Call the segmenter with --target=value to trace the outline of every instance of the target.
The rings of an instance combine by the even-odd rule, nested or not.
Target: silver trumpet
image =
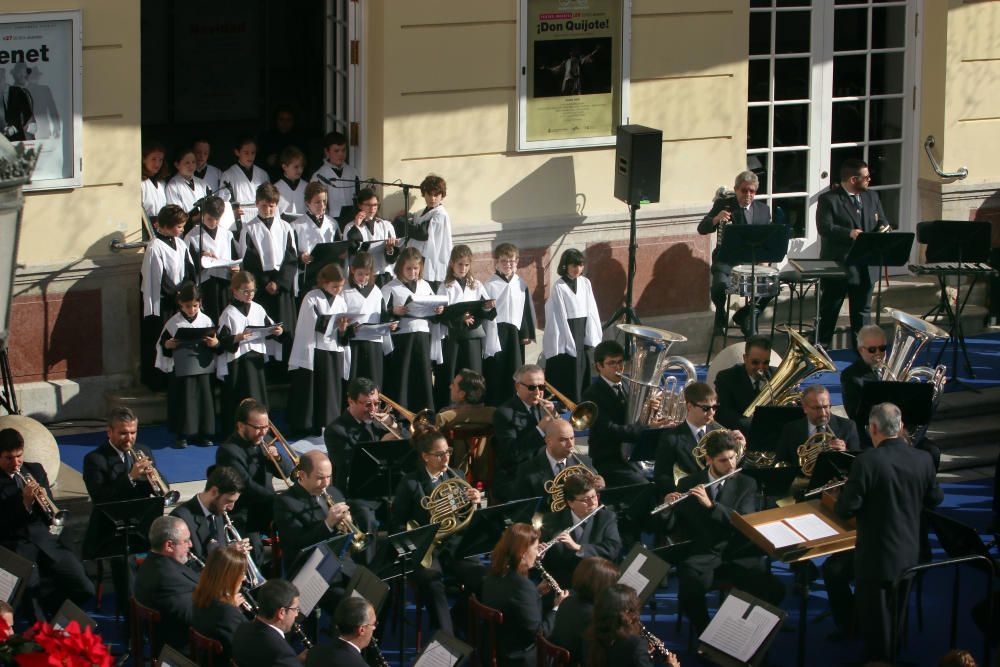
[[[66,516],[66,512],[59,509],[49,497],[45,490],[33,477],[30,473],[18,466],[13,475],[20,479],[25,486],[34,485],[33,495],[35,502],[46,516],[49,523],[53,526],[63,526]]]
[[[247,565],[246,571],[247,585],[251,588],[256,588],[266,582],[265,578],[254,561],[250,553],[246,553]],[[223,510],[221,513],[224,520],[226,535],[230,542],[242,542],[242,538],[232,522],[227,512]]]

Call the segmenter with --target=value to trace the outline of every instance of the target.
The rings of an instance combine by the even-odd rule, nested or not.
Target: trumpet
[[[338,529],[345,533],[352,533],[351,547],[352,551],[357,552],[363,551],[367,546],[367,534],[359,529],[353,521],[345,517],[337,525]],[[332,509],[336,502],[325,489],[321,495],[328,507]]]
[[[20,479],[25,486],[35,485],[33,492],[33,496],[35,501],[46,516],[49,523],[53,526],[63,526],[67,512],[58,509],[54,503],[49,497],[45,490],[33,477],[30,473],[20,467],[14,471],[14,476]]]
[[[546,381],[545,386],[552,396],[562,402],[571,413],[568,420],[573,427],[575,431],[583,431],[589,428],[597,418],[598,408],[596,404],[590,401],[587,401],[576,404],[571,401],[548,382]],[[556,419],[559,417],[552,411],[543,407],[552,419]]]
[[[683,493],[677,498],[672,501],[665,502],[653,509],[650,514],[656,514],[662,511],[670,509],[692,495],[692,490]],[[720,483],[742,471],[740,467],[703,485],[706,489]]]
[[[152,489],[154,495],[164,498],[166,507],[172,507],[179,501],[180,493],[175,490],[171,490],[169,485],[155,467],[150,459],[145,453],[130,446],[128,451],[131,451],[136,462],[148,462],[145,473],[146,478]]]
[[[266,580],[256,564],[250,554],[246,552],[245,556],[247,561],[246,570],[247,583],[251,588],[255,588],[263,584]],[[223,510],[221,513],[224,521],[226,534],[230,542],[242,542],[242,538],[232,522],[227,512]]]
[[[400,425],[392,416],[390,411],[394,410],[406,420],[410,422],[412,435],[416,436],[420,433],[434,428],[433,415],[431,409],[425,409],[415,413],[409,410],[381,393],[380,397],[384,410],[376,411],[373,418],[391,433],[393,437],[400,440],[405,439]]]

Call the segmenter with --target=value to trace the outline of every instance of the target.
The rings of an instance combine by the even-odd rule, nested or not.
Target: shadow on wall
[[[668,248],[656,256],[650,278],[645,285],[636,284],[635,289],[637,296],[635,307],[636,312],[639,317],[682,313],[703,310],[708,307],[708,289],[709,267],[704,257],[698,257],[692,252],[691,239],[679,239],[675,242],[669,243]]]

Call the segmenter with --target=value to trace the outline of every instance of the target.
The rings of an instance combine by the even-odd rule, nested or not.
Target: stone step
[[[167,400],[165,392],[152,392],[144,386],[141,385],[105,392],[106,411],[115,406],[123,405],[131,408],[136,414],[141,423],[165,423],[167,419]],[[268,395],[271,408],[284,409],[287,405],[288,384],[268,384]],[[217,395],[216,406],[219,399]]]
[[[1000,419],[994,414],[982,414],[958,419],[934,420],[928,431],[928,436],[944,451],[970,445],[988,443],[1000,443]]]
[[[935,413],[935,422],[943,422],[953,420],[959,420],[971,416],[990,414],[1000,414],[1000,387],[989,387],[974,391],[960,391],[945,393],[940,402]]]
[[[997,455],[1000,451],[1000,447],[995,442],[991,444],[984,443],[958,446],[942,452],[940,472],[949,472],[979,468],[989,471],[991,478],[997,459]]]

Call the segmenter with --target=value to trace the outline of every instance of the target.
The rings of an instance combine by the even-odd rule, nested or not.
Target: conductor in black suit
[[[710,211],[700,222],[697,229],[699,234],[706,235],[719,231],[721,241],[725,224],[771,224],[770,209],[765,202],[754,200],[760,183],[758,177],[753,171],[744,171],[736,176],[733,196],[722,196],[716,199]],[[718,257],[720,244],[717,244],[712,254],[710,295],[715,308],[715,330],[720,336],[727,324],[726,296],[730,283],[732,266],[721,261]],[[747,337],[755,333],[749,329],[751,321],[749,303],[737,310],[733,319]],[[759,297],[756,301],[758,315],[767,305],[772,297]]]
[[[715,436],[706,444],[707,468],[681,480],[678,491],[666,495],[665,502],[676,501],[683,492],[690,491],[692,497],[677,505],[667,516],[668,525],[676,521],[694,543],[688,556],[678,565],[679,587],[678,599],[681,610],[688,615],[698,635],[704,630],[710,620],[704,596],[721,580],[734,583],[741,589],[777,606],[784,596],[784,588],[779,580],[764,569],[761,552],[731,525],[732,513],[747,514],[756,511],[757,484],[753,478],[745,475],[736,475],[708,488],[707,484],[733,471],[738,463],[738,444],[735,436],[731,434],[727,437]]]
[[[800,465],[796,449],[808,439],[820,431],[833,435],[828,447],[829,451],[858,453],[860,449],[859,437],[854,423],[850,420],[832,414],[829,392],[825,386],[817,384],[807,386],[802,395],[802,407],[805,417],[786,424],[781,433],[777,449],[778,460],[786,462],[793,466]]]
[[[192,595],[198,582],[198,574],[187,565],[191,543],[189,530],[184,520],[171,516],[162,516],[153,521],[149,534],[150,550],[145,560],[137,570],[134,596],[137,602],[159,612],[160,618],[156,634],[157,645],[153,647],[153,655],[158,655],[164,643],[183,651],[188,644],[188,630],[192,623],[193,607]]]
[[[549,414],[553,409],[552,403],[544,398],[545,386],[545,371],[537,365],[527,364],[514,373],[515,396],[498,407],[493,418],[494,433],[493,444],[497,462],[492,492],[493,501],[508,501],[516,498],[515,481],[518,467],[544,448],[544,435],[547,424],[552,420]]]
[[[699,463],[694,459],[693,450],[704,435],[722,426],[713,419],[719,406],[715,390],[707,382],[695,381],[684,388],[684,398],[686,406],[686,418],[684,422],[667,430],[661,435],[657,450],[654,471],[654,480],[658,494],[663,495],[676,490],[675,475],[675,465],[684,476],[696,473],[704,467],[704,462]]]
[[[545,437],[545,447],[518,468],[515,486],[516,490],[515,497],[521,499],[547,495],[545,484],[551,481],[566,468],[581,464],[593,472],[594,470],[590,457],[575,452],[575,434],[573,428],[567,421],[560,419],[549,423]],[[549,501],[543,501],[542,511],[548,511]],[[602,477],[598,488],[604,488],[604,481]]]
[[[863,232],[874,232],[892,226],[886,215],[877,192],[870,190],[871,176],[867,163],[857,159],[847,159],[840,165],[840,187],[832,188],[818,198],[816,225],[821,240],[820,259],[844,261],[854,241]],[[877,267],[865,265],[847,265],[847,278],[825,278],[821,280],[820,316],[818,342],[826,347],[830,346],[838,315],[846,294],[849,302],[852,347],[856,346],[856,334],[870,318],[870,304],[874,285],[877,280]]]
[[[190,530],[192,543],[191,552],[202,561],[206,561],[210,550],[228,543],[223,514],[231,512],[243,489],[243,480],[234,469],[223,466],[212,466],[204,490],[173,510],[172,515],[184,520]]]
[[[746,409],[766,386],[768,380],[777,369],[769,365],[771,353],[771,344],[769,338],[762,336],[755,336],[746,341],[742,364],[737,364],[718,373],[715,379],[715,386],[719,404],[716,420],[728,429],[739,429],[745,434],[749,433],[750,419],[742,416]]]
[[[619,559],[622,543],[618,529],[616,513],[607,508],[597,511],[591,518],[571,532],[564,532],[598,509],[600,501],[594,478],[587,474],[568,475],[564,486],[565,510],[545,515],[541,532],[542,541],[555,541],[544,555],[543,566],[565,589],[569,589],[574,569],[585,557],[598,556],[616,563]]]
[[[869,430],[874,449],[868,450],[854,460],[847,480],[834,507],[840,517],[857,519],[857,539],[854,555],[858,624],[864,636],[869,660],[886,660],[890,657],[891,590],[893,582],[908,568],[918,564],[921,509],[936,507],[943,499],[931,458],[926,452],[914,448],[901,436],[902,426],[900,408],[890,403],[882,403],[872,408],[869,418]]]
[[[291,583],[280,579],[270,579],[254,593],[258,606],[258,613],[255,619],[240,626],[234,634],[232,659],[240,667],[300,667],[307,656],[307,650],[297,655],[285,636],[292,628],[299,614],[300,602],[298,589]]]
[[[328,453],[333,464],[336,486],[346,492],[349,488],[350,467],[355,447],[360,443],[378,441],[392,438],[388,430],[374,418],[380,403],[379,390],[376,384],[370,379],[360,376],[351,380],[347,387],[347,409],[325,429],[324,438]]]
[[[49,531],[50,518],[39,504],[38,498],[43,495],[51,501],[51,490],[45,470],[39,463],[23,462],[24,441],[20,432],[12,428],[0,429],[0,545],[15,552],[36,564],[27,585],[46,613],[53,614],[67,597],[80,606],[94,596],[94,587],[77,556]],[[28,474],[33,480],[24,482]]]
[[[339,603],[332,619],[338,635],[331,643],[322,644],[311,650],[305,663],[306,667],[324,667],[335,664],[339,667],[369,667],[361,652],[370,645],[376,625],[376,614],[371,604],[363,598],[355,597],[347,597]]]

